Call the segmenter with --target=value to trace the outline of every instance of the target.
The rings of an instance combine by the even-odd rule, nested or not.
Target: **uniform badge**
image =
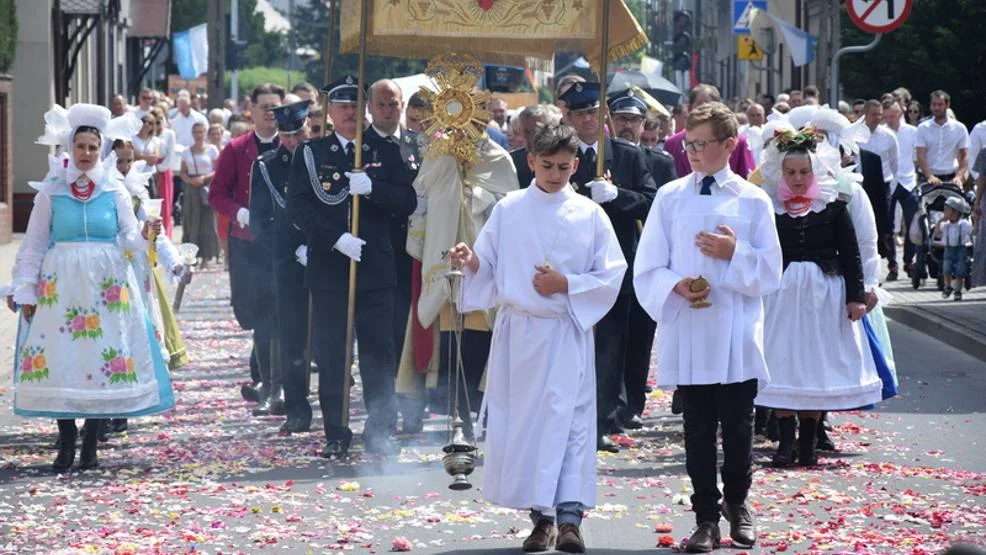
[[[284,194],[287,194],[288,190],[288,188],[286,185],[284,188]]]
[[[339,150],[339,146],[336,144],[332,144],[334,145],[331,145],[330,149],[332,152],[336,152]]]
[[[369,151],[370,148],[368,144],[363,144],[362,147],[363,151]]]
[[[341,175],[339,172],[335,172],[334,174],[333,172],[332,179],[335,181],[337,181],[341,179]]]
[[[286,162],[285,163],[289,161],[289,155],[285,153],[286,154],[283,154],[281,158],[282,162]]]
[[[331,190],[332,186],[332,183],[328,182],[322,182],[321,185],[323,190],[327,191]]]

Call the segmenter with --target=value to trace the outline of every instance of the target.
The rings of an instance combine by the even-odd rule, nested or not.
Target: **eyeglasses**
[[[690,150],[694,153],[703,152],[708,143],[721,143],[725,140],[718,139],[710,140],[711,141],[697,140],[693,141],[683,140],[683,151],[686,151]]]

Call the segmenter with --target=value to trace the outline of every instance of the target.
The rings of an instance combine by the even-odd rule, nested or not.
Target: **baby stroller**
[[[932,234],[935,227],[944,216],[945,204],[949,198],[956,197],[968,203],[967,198],[957,186],[945,183],[936,186],[923,183],[920,188],[918,211],[913,218],[909,231],[910,238],[916,249],[915,260],[911,273],[911,281],[913,289],[919,289],[924,279],[930,277],[936,279],[938,290],[944,290],[944,277],[942,273],[942,259],[944,252],[944,246],[934,241]],[[964,282],[966,290],[972,286],[967,278]]]

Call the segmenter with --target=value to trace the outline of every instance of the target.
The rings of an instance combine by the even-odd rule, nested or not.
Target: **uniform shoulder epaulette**
[[[613,137],[612,139],[612,143],[621,145],[625,147],[632,147],[636,148],[636,145],[622,138],[618,137]]]
[[[273,158],[276,153],[276,149],[271,149],[262,153],[257,157],[257,161],[269,162]]]

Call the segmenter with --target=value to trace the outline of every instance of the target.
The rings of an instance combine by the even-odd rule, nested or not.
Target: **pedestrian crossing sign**
[[[737,46],[738,59],[742,61],[759,61],[763,60],[765,54],[763,50],[755,41],[751,35],[738,35],[737,38],[738,41]]]

